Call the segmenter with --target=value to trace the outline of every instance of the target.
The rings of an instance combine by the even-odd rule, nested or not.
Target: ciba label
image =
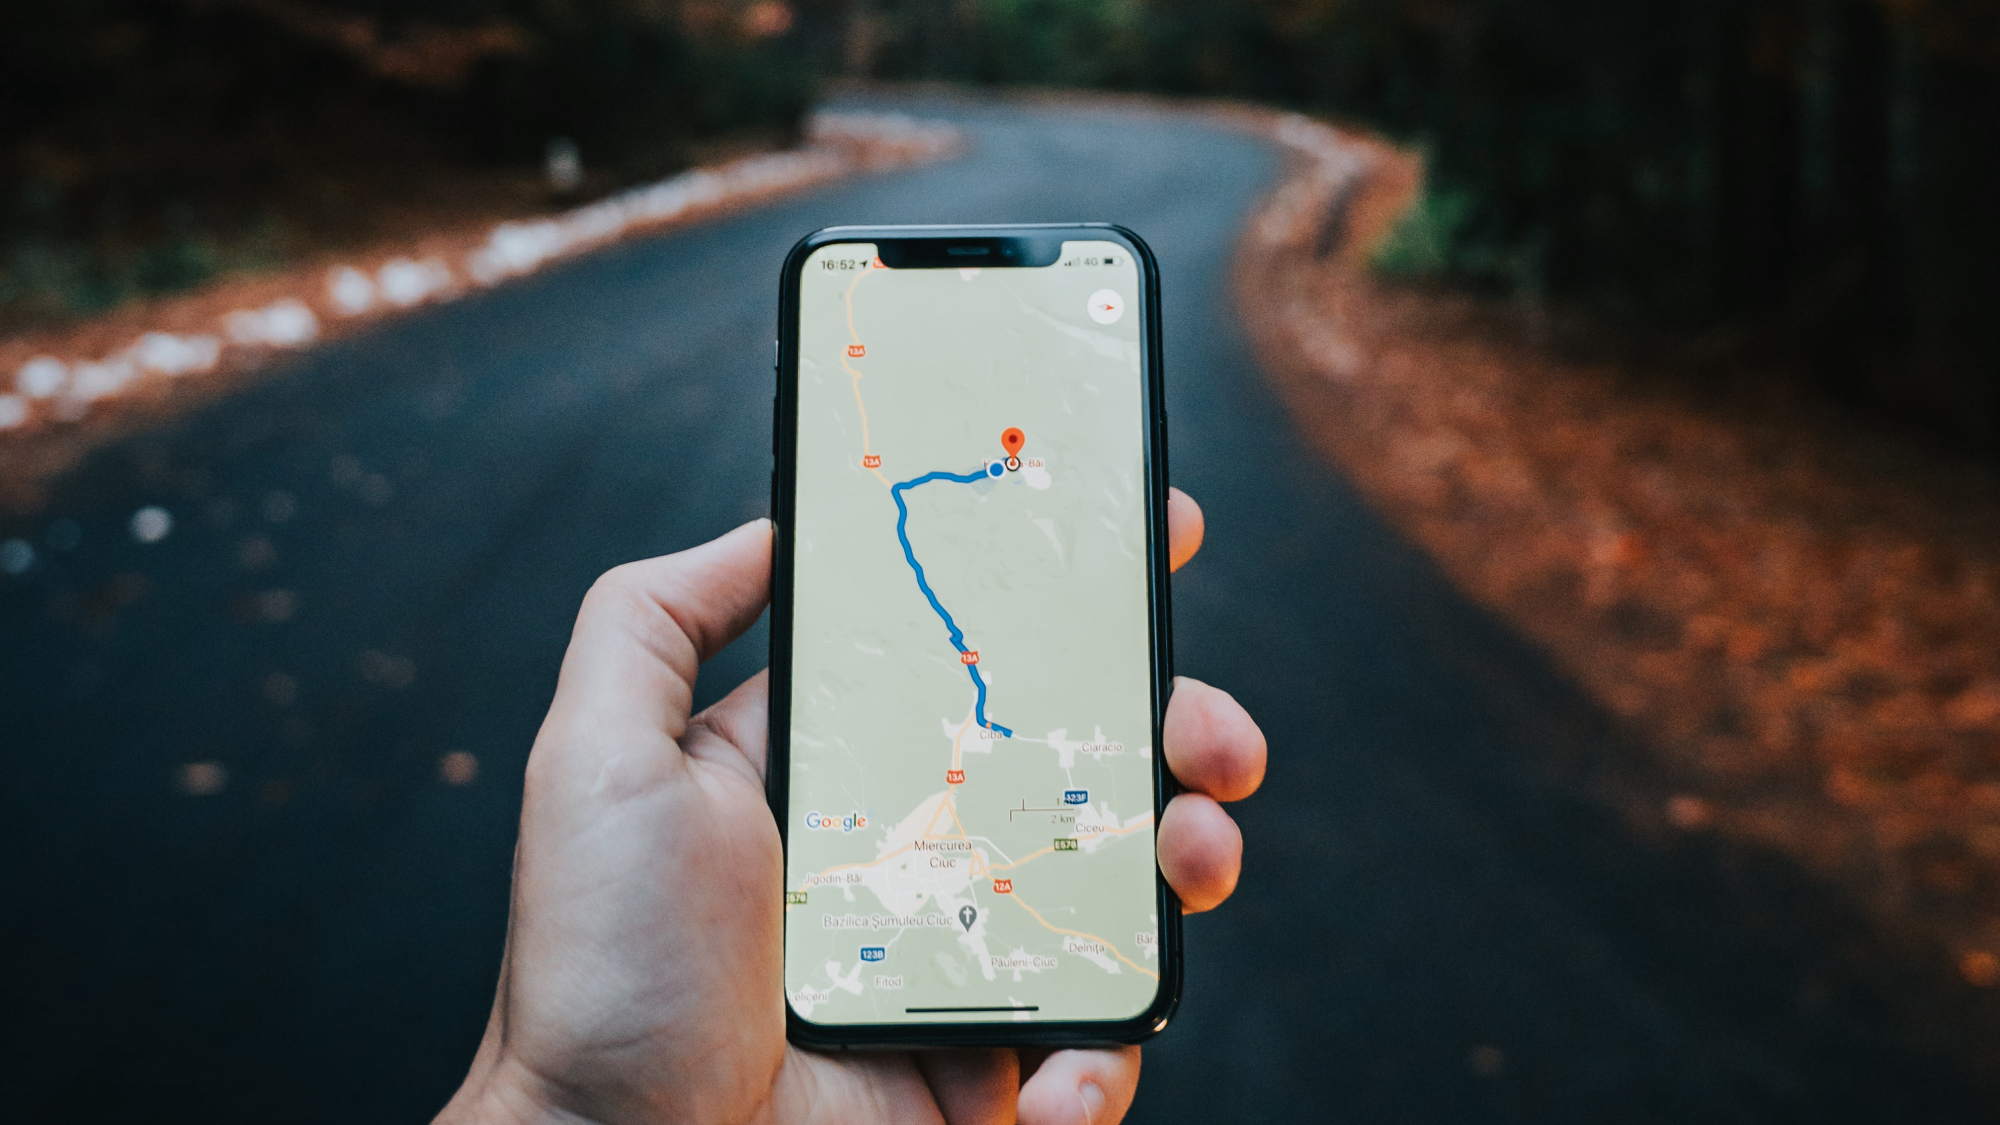
[[[809,830],[849,832],[867,828],[868,820],[865,814],[854,812],[843,815],[827,815],[814,811],[806,813],[805,826]]]

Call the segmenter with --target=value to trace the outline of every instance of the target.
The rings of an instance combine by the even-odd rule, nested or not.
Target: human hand
[[[782,844],[765,798],[767,674],[761,672],[702,714],[689,717],[698,665],[753,624],[768,600],[771,525],[759,520],[700,547],[608,571],[585,597],[551,707],[528,762],[506,949],[490,1021],[468,1077],[439,1122],[696,1123],[918,1122],[1106,1125],[1121,1119],[1136,1090],[1140,1049],[1064,1050],[1040,1057],[1000,1049],[816,1054],[787,1044],[782,974]],[[1184,787],[1159,821],[1156,847],[1162,871],[1189,912],[1210,909],[1232,893],[1240,867],[1241,833],[1217,802],[1250,796],[1262,779],[1266,743],[1247,713],[1225,692],[1179,677],[1165,718],[1162,752]],[[1170,555],[1176,569],[1199,549],[1204,521],[1195,502],[1173,489],[1169,507]]]

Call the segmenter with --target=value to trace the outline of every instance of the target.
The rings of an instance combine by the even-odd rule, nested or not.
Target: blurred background
[[[1190,925],[1188,1004],[1154,1048],[1134,1120],[1986,1121],[2000,1104],[2000,250],[2000,3],[1978,0],[474,0],[85,0],[0,14],[0,962],[0,1110],[11,1120],[424,1120],[449,1096],[477,1041],[496,969],[521,771],[580,592],[608,565],[693,544],[764,511],[775,272],[795,238],[832,222],[1111,220],[1152,239],[1164,266],[1176,481],[1210,506],[1210,548],[1175,584],[1180,666],[1243,697],[1273,740],[1268,792],[1243,806],[1250,865],[1236,904]],[[546,217],[776,152],[826,152],[826,113],[949,127],[953,152],[870,162],[579,253],[507,284],[444,279],[399,300],[387,266],[349,303],[339,269]],[[762,664],[762,627],[721,657],[700,689],[711,700]]]
[[[1996,176],[2000,10],[1984,0],[1826,0],[1598,5],[1521,0],[1050,0],[490,3],[338,4],[285,0],[48,5],[11,14],[5,44],[6,322],[81,312],[283,258],[306,241],[361,236],[380,210],[427,194],[477,206],[534,170],[551,137],[570,137],[589,155],[595,189],[673,169],[719,145],[790,136],[819,84],[834,78],[1047,85],[1250,98],[1365,121],[1422,148],[1431,177],[1420,266],[1532,298],[1572,297],[1625,317],[1710,329],[1691,350],[1797,358],[1829,392],[1872,397],[1982,441],[1994,435],[1995,273],[2000,224],[1987,200]]]

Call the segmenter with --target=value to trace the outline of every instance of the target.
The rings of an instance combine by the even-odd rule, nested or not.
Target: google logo
[[[810,830],[839,831],[847,834],[857,829],[866,828],[868,821],[867,815],[857,812],[850,813],[843,816],[830,816],[814,811],[805,815],[805,826]]]

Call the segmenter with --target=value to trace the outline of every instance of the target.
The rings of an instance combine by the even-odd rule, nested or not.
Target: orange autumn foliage
[[[2000,695],[2000,491],[1991,473],[1864,430],[1796,396],[1715,393],[1639,364],[1573,359],[1538,336],[1517,311],[1463,295],[1388,285],[1368,273],[1367,244],[1415,194],[1421,174],[1413,157],[1376,144],[1371,179],[1344,207],[1350,225],[1339,253],[1321,253],[1337,187],[1259,217],[1237,267],[1240,296],[1262,356],[1309,435],[1394,524],[1435,558],[1455,583],[1540,645],[1563,670],[1650,744],[1685,791],[1642,795],[1637,819],[1773,849],[1863,902],[1887,926],[1943,951],[1964,981],[1986,987],[2000,977]]]

